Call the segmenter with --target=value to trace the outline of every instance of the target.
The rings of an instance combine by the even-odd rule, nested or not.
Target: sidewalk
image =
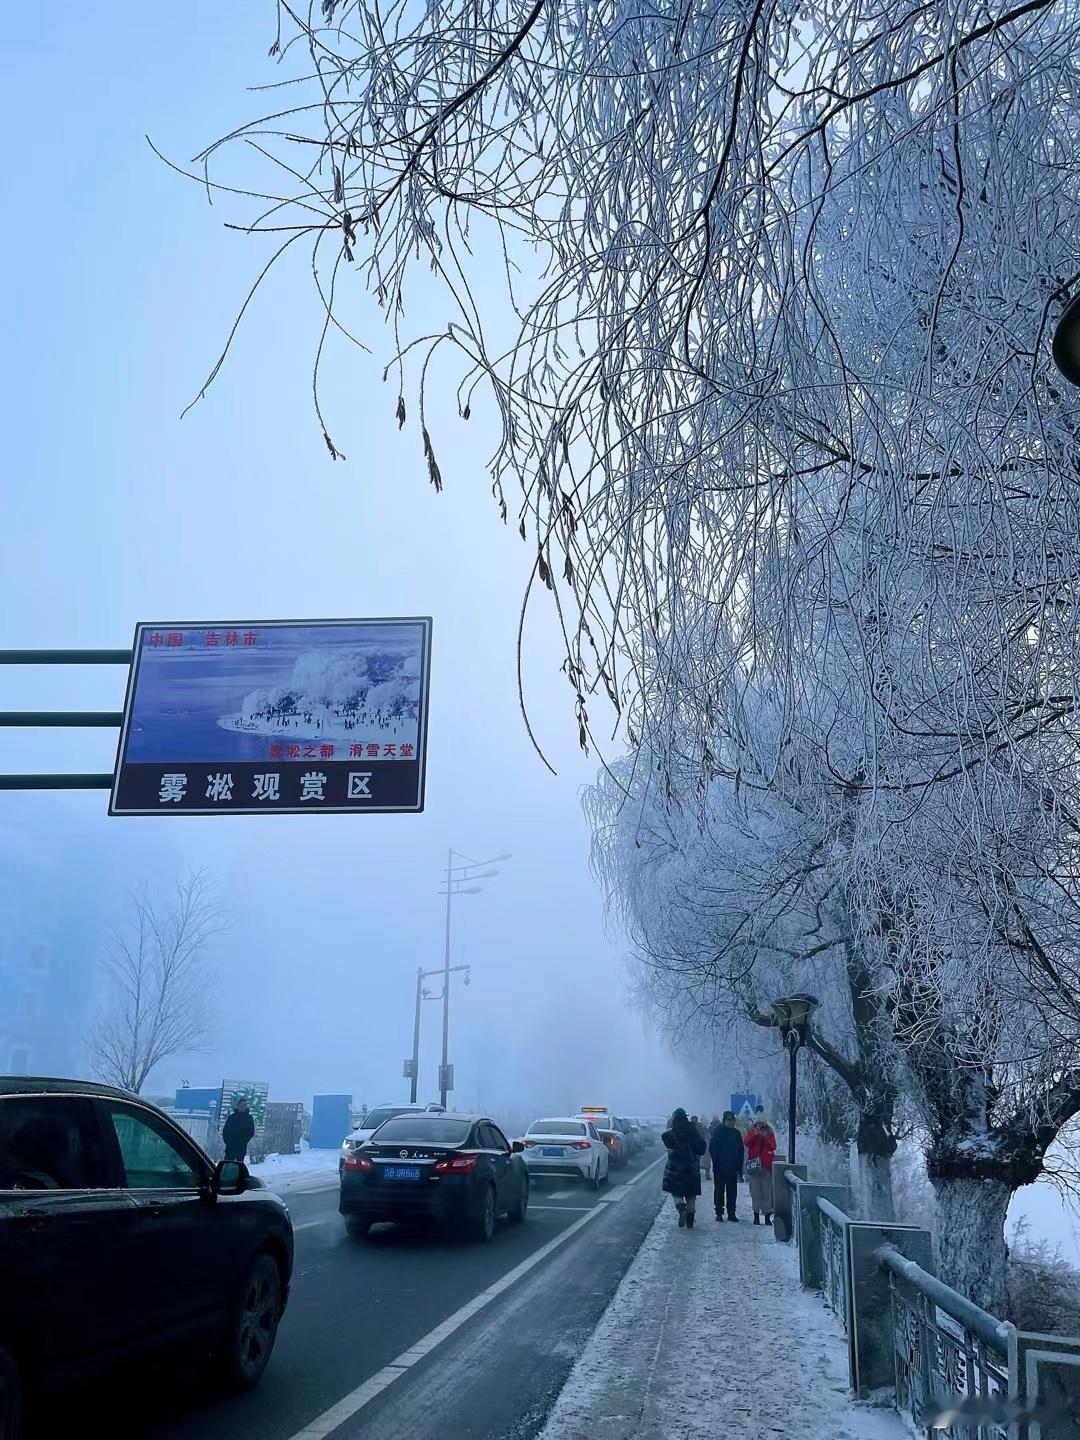
[[[715,1222],[708,1202],[700,1208],[695,1230],[679,1230],[669,1197],[664,1205],[610,1305],[579,1358],[549,1418],[540,1440],[716,1440],[765,1440],[774,1435],[802,1440],[910,1440],[910,1433],[895,1412],[854,1404],[847,1393],[846,1342],[839,1326],[817,1296],[800,1291],[792,1248],[776,1243],[771,1228]]]

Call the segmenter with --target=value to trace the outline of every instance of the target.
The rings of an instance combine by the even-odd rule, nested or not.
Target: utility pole
[[[424,972],[422,967],[418,967],[417,974],[413,1040],[410,1078],[411,1082],[410,1103],[415,1104],[417,1100],[420,1026],[422,995]]]
[[[442,1027],[442,1052],[440,1072],[440,1101],[445,1109],[447,1100],[449,1075],[448,1068],[449,999],[450,989],[451,906],[453,867],[453,852],[450,848],[448,855],[446,882],[446,901],[444,963],[443,1018]]]
[[[469,984],[469,966],[450,966],[452,902],[453,895],[479,893],[483,887],[472,882],[497,876],[499,871],[481,867],[512,858],[508,853],[499,854],[489,861],[477,862],[450,849],[448,855],[445,882],[446,901],[443,963],[442,972],[444,984],[442,997],[443,1005],[442,1047],[439,1077],[439,1088],[442,1106],[446,1106],[448,1093],[453,1087],[452,1067],[449,1062],[449,1012],[450,976],[457,970],[464,970]]]
[[[417,973],[414,1019],[412,1056],[404,1062],[404,1077],[410,1080],[410,1103],[415,1104],[417,1100],[421,1018],[422,1002],[426,999],[442,1000],[444,992],[434,996],[424,988],[424,981],[437,976],[443,979],[445,988],[446,971],[443,965],[437,969],[425,970],[420,966]],[[450,967],[449,974],[464,973],[468,984],[471,977],[471,964],[463,964]]]

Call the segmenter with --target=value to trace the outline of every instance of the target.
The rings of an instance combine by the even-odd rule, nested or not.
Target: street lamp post
[[[789,1055],[789,1113],[788,1162],[793,1164],[795,1160],[796,1106],[797,1088],[797,1061],[799,1049],[806,1043],[813,1014],[820,1004],[816,997],[805,993],[797,993],[771,1002],[773,1022],[781,1031],[783,1043]]]
[[[450,849],[448,855],[445,883],[446,900],[443,973],[444,977],[443,1003],[442,1051],[439,1079],[441,1103],[445,1107],[449,1090],[453,1088],[448,1057],[449,1015],[451,928],[451,902],[454,895],[479,893],[483,887],[470,882],[495,877],[500,872],[483,867],[512,858],[508,853],[502,853],[487,861],[478,862]]]
[[[410,1080],[410,1103],[415,1104],[417,1100],[417,1094],[419,1067],[419,1049],[422,1001],[426,999],[443,1000],[443,994],[433,996],[424,988],[423,981],[437,975],[445,979],[445,969],[441,966],[437,969],[425,970],[421,967],[417,970],[417,979],[414,1018],[412,1057],[404,1062],[404,1076]],[[465,964],[452,967],[450,973],[464,972],[466,984],[470,983],[471,965]]]

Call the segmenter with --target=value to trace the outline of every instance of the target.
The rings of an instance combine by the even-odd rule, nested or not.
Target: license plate
[[[541,1154],[546,1157],[562,1157],[564,1153],[563,1147],[542,1147]]]
[[[383,1167],[383,1178],[392,1181],[418,1181],[421,1177],[421,1169],[417,1166],[388,1165]]]

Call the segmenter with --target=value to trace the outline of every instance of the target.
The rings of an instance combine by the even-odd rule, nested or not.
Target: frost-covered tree
[[[304,249],[323,323],[315,360],[315,402],[331,453],[337,453],[321,408],[319,378],[363,324],[352,301],[360,279],[393,325],[388,350],[402,424],[417,394],[422,452],[435,488],[442,483],[425,397],[455,373],[462,416],[484,403],[500,432],[491,481],[534,550],[533,578],[556,592],[580,723],[597,691],[625,706],[649,693],[648,669],[701,595],[732,634],[711,665],[729,676],[748,650],[782,659],[801,629],[784,580],[794,571],[833,564],[828,545],[804,539],[813,518],[828,522],[856,486],[873,492],[865,514],[888,537],[930,525],[952,531],[956,559],[1023,597],[1047,647],[1077,616],[1063,596],[1061,539],[1074,534],[1075,408],[1060,395],[1049,360],[1048,328],[1077,272],[1079,158],[1072,140],[1080,16],[1075,0],[957,0],[912,8],[895,0],[734,0],[721,6],[676,0],[444,0],[428,5],[330,0],[301,12],[279,3],[272,54],[280,60],[267,111],[202,152],[195,175],[232,207],[235,227],[268,247],[265,273]],[[441,290],[447,317],[429,326]]]
[[[829,924],[852,931],[870,978],[859,987],[904,1058],[929,1128],[946,1276],[992,1305],[1004,1256],[959,1222],[962,1195],[986,1197],[991,1230],[1010,1186],[1037,1171],[1043,1141],[1072,1105],[1074,996],[1065,892],[1075,876],[1076,675],[1080,672],[1078,418],[1049,364],[1048,328],[1078,276],[1080,157],[1074,141],[1080,14],[1076,0],[956,1],[912,8],[893,0],[734,0],[725,6],[682,0],[439,0],[431,5],[325,0],[318,20],[280,4],[276,51],[288,66],[274,108],[200,156],[201,179],[240,206],[241,229],[271,245],[266,268],[306,247],[321,319],[313,392],[330,454],[338,454],[321,408],[320,373],[355,331],[348,299],[357,273],[387,314],[400,424],[419,398],[419,443],[435,489],[442,484],[427,398],[457,362],[461,416],[482,405],[500,433],[490,479],[532,547],[532,575],[558,608],[582,744],[598,693],[613,701],[662,808],[710,794],[720,775],[743,800],[747,743],[736,697],[752,680],[777,718],[753,752],[771,805],[801,796],[837,876]],[[782,835],[769,834],[771,940],[787,949],[795,936]],[[427,317],[435,285],[451,313],[427,332],[408,307],[419,287]],[[749,925],[725,942],[728,960],[760,963]],[[742,865],[696,872],[722,888],[745,879]]]
[[[761,1042],[738,1032],[770,1025],[769,999],[794,988],[811,990],[824,1001],[809,1041],[813,1052],[835,1079],[818,1078],[806,1118],[815,1132],[833,1140],[849,1126],[858,1150],[860,1200],[865,1214],[892,1217],[890,1163],[895,1150],[898,1052],[892,1038],[890,1010],[861,938],[850,877],[854,870],[851,800],[824,770],[821,747],[788,745],[783,763],[776,764],[778,711],[751,686],[735,704],[739,744],[713,737],[711,780],[701,788],[694,745],[681,765],[668,746],[662,764],[643,750],[604,773],[585,799],[594,834],[593,863],[635,947],[640,983],[669,1032],[692,1026],[718,1029],[730,1043],[761,1053]],[[840,1126],[837,1084],[845,1090],[850,1114]]]

